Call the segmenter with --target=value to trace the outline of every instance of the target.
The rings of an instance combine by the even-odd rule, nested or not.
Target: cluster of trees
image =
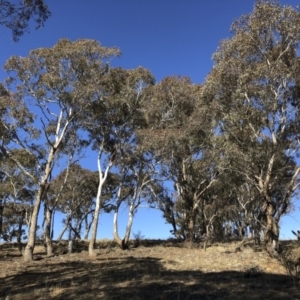
[[[66,214],[60,238],[68,229],[69,239],[89,237],[89,253],[93,256],[100,210],[114,213],[114,239],[124,250],[128,245],[134,214],[142,202],[161,210],[166,221],[171,224],[174,236],[181,240],[193,241],[204,237],[218,239],[235,234],[241,237],[246,234],[263,240],[269,252],[275,255],[278,247],[280,217],[292,210],[292,201],[298,193],[300,167],[296,160],[299,154],[300,67],[299,51],[300,31],[300,11],[289,6],[283,7],[276,1],[256,1],[252,13],[241,17],[232,24],[232,38],[222,41],[214,56],[214,67],[203,84],[195,84],[187,77],[175,76],[167,77],[157,84],[150,71],[142,67],[131,70],[110,67],[111,59],[120,55],[119,49],[102,46],[98,41],[84,39],[73,42],[63,38],[52,48],[41,48],[31,51],[27,57],[12,57],[4,64],[9,76],[0,87],[0,234],[2,239],[9,240],[26,234],[28,241],[24,251],[24,260],[32,260],[38,226],[37,219],[42,204],[44,208],[44,236],[48,255],[52,254],[53,223],[55,211]],[[79,163],[87,148],[97,153],[97,172],[83,168]],[[125,236],[120,238],[118,227],[118,213],[123,202],[129,206],[129,213]],[[174,191],[170,194],[166,183],[174,185]]]

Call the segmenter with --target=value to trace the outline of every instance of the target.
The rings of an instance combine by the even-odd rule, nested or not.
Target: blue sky
[[[189,75],[195,83],[202,83],[212,67],[212,62],[211,58],[221,40],[230,36],[230,26],[233,21],[244,13],[251,13],[254,4],[254,0],[154,0],[150,1],[142,0],[50,0],[46,0],[52,13],[44,28],[35,31],[32,27],[30,34],[25,34],[18,43],[12,41],[10,32],[4,27],[0,27],[0,42],[2,46],[0,54],[0,65],[2,66],[11,55],[26,56],[30,50],[42,47],[51,47],[61,38],[68,38],[74,40],[81,38],[88,38],[95,39],[105,46],[117,46],[122,52],[122,56],[113,61],[113,65],[129,69],[141,66],[148,68],[153,74],[158,82],[167,75]],[[172,236],[169,232],[171,226],[165,224],[160,211],[141,208],[134,219],[133,232],[141,231],[146,238],[166,238]],[[300,217],[299,204],[297,204],[295,212],[289,216],[284,217],[281,223],[281,238],[292,238],[291,229],[300,229]],[[105,215],[101,214],[98,238],[112,238],[112,215]],[[96,157],[92,155],[85,160],[84,167],[96,170]],[[128,213],[124,207],[121,212],[120,229],[123,225]],[[280,1],[284,4],[289,4],[295,7],[300,2],[295,0]],[[1,68],[0,73],[0,81],[7,76]],[[59,221],[58,227],[62,226]]]

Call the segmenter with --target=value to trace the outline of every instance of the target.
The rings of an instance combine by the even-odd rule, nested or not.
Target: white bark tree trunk
[[[53,147],[52,147],[49,154],[48,159],[45,170],[45,173],[39,185],[39,188],[33,210],[31,219],[29,232],[28,237],[28,242],[25,248],[23,256],[24,256],[24,261],[32,261],[33,259],[33,252],[35,244],[36,239],[37,221],[41,203],[43,198],[46,186],[52,167],[52,163],[54,159],[55,152],[55,148]]]
[[[34,205],[33,211],[30,223],[30,227],[28,235],[28,242],[25,248],[24,253],[24,261],[33,261],[33,252],[36,238],[37,222],[39,212],[41,203],[43,200],[44,195],[50,174],[51,174],[56,151],[58,148],[64,136],[72,118],[72,109],[69,109],[68,114],[68,119],[62,127],[63,110],[61,110],[57,121],[55,137],[55,143],[51,146],[46,165],[44,175],[43,175],[39,184],[39,189],[37,193],[36,201]]]
[[[112,165],[112,162],[110,161],[107,166],[105,170],[104,174],[102,174],[101,159],[102,153],[102,149],[101,146],[99,150],[98,161],[99,182],[99,183],[96,200],[96,204],[94,213],[94,217],[92,225],[92,232],[90,241],[89,246],[89,253],[90,257],[95,255],[94,248],[96,240],[99,215],[99,214],[102,202],[101,196],[103,185],[105,182],[107,178],[108,172]]]

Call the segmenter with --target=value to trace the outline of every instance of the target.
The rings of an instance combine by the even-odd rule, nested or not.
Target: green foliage
[[[127,202],[132,217],[143,201],[152,207],[159,207],[172,227],[172,233],[179,238],[193,240],[198,239],[223,238],[227,229],[229,234],[236,232],[241,236],[246,229],[257,235],[263,230],[270,246],[278,241],[280,217],[292,209],[291,199],[298,194],[300,169],[296,157],[300,155],[299,56],[300,12],[288,6],[283,7],[276,1],[256,1],[253,12],[238,19],[232,25],[232,37],[221,42],[214,56],[215,65],[203,85],[193,84],[189,77],[171,76],[156,84],[150,71],[142,67],[130,70],[110,67],[110,59],[121,54],[117,48],[103,47],[98,41],[83,39],[72,42],[67,39],[60,40],[54,47],[32,50],[27,57],[11,57],[4,67],[10,74],[6,87],[0,84],[0,131],[1,137],[0,162],[5,167],[0,175],[2,182],[0,190],[3,199],[10,199],[13,190],[10,180],[19,188],[17,196],[25,201],[35,192],[36,198],[53,208],[57,205],[61,211],[67,214],[66,223],[76,219],[78,227],[95,208],[117,213],[121,203]],[[93,172],[79,166],[84,147],[89,147],[98,153],[98,172]],[[71,166],[52,180],[53,172],[68,156]],[[173,191],[166,191],[165,181],[174,182]],[[33,113],[37,107],[41,112],[38,120]],[[79,159],[78,164],[71,164],[75,156]]]
[[[29,22],[33,19],[36,24],[36,29],[42,27],[51,14],[44,0],[28,0],[20,1],[22,0],[14,1],[0,0],[0,24],[8,28],[12,31],[13,39],[14,41],[18,41],[20,37],[28,30]]]

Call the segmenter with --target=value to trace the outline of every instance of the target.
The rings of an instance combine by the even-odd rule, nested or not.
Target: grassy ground
[[[0,245],[0,299],[10,300],[67,299],[158,299],[273,299],[300,299],[300,288],[299,279],[287,274],[285,267],[276,260],[269,257],[267,253],[251,244],[237,250],[237,242],[219,244],[209,247],[205,251],[196,245],[192,247],[179,243],[163,241],[143,241],[139,247],[123,251],[117,248],[110,242],[103,241],[97,244],[97,257],[89,258],[87,252],[87,243],[81,241],[75,254],[66,254],[66,244],[56,245],[57,256],[47,258],[43,246],[35,247],[35,260],[30,263],[24,263],[15,245]]]

